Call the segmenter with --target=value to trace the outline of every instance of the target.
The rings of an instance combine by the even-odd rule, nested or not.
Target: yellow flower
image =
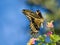
[[[54,37],[51,33],[50,35],[50,38],[53,39],[54,39]]]

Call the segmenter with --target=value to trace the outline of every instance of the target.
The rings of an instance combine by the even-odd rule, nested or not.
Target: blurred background
[[[47,19],[47,21],[54,20],[55,22],[54,22],[55,30],[57,34],[60,33],[60,0],[40,0],[40,1],[39,0],[34,0],[32,1],[32,0],[0,0],[0,45],[27,45],[27,43],[30,38],[29,30],[30,30],[29,24],[30,23],[29,20],[27,18],[22,12],[23,9],[29,9],[35,12],[38,8],[41,12],[44,18]],[[59,34],[60,35],[60,34]]]

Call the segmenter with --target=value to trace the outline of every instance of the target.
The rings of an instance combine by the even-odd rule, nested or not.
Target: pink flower
[[[28,45],[30,45],[35,44],[35,40],[38,40],[35,38],[31,38],[29,42],[28,41]]]
[[[49,28],[53,28],[54,27],[53,23],[53,19],[51,22],[48,22],[47,27]]]
[[[32,44],[35,44],[36,38],[32,38]]]
[[[53,33],[50,31],[46,34],[48,36]]]

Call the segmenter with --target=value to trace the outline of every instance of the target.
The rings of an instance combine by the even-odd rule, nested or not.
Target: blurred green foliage
[[[49,43],[45,41],[46,37],[45,35],[41,35],[36,39],[40,39],[39,40],[37,40],[41,42],[37,44],[39,45],[43,45],[41,44],[50,45],[57,45],[56,42],[59,42],[60,45],[59,39],[60,41],[60,36],[55,34],[52,35],[53,38],[50,37],[50,41],[51,40]]]
[[[58,7],[58,2],[55,0],[28,0],[27,2],[31,4],[38,5],[40,6],[41,5],[46,8],[52,11],[54,13],[52,14],[51,15],[47,13],[47,15],[46,15],[48,19],[49,17],[49,21],[51,18],[54,18],[54,20],[60,19],[60,7]]]

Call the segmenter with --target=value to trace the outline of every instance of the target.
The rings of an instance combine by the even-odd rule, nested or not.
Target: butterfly
[[[22,11],[24,15],[28,18],[30,22],[31,34],[34,35],[39,32],[39,29],[41,26],[42,23],[43,25],[44,19],[40,11],[38,10],[35,12],[32,11],[27,9],[23,9],[23,11]]]

